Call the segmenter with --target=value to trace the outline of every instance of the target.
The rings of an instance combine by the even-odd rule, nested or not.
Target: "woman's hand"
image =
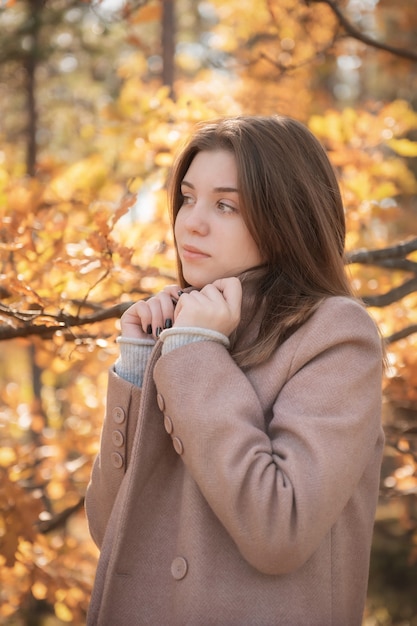
[[[156,295],[147,300],[138,301],[128,309],[121,317],[121,333],[124,337],[139,338],[157,338],[163,329],[171,327],[173,323],[175,307],[178,297],[178,292],[180,288],[178,285],[169,285]]]
[[[194,290],[188,293],[182,293],[175,308],[174,321],[174,327],[200,327],[214,330],[229,336],[239,324],[241,314],[242,288],[239,279],[235,277],[230,277],[217,280],[198,291]]]

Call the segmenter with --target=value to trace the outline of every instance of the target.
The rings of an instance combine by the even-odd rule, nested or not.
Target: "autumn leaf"
[[[402,156],[407,157],[417,157],[417,142],[406,139],[392,139],[387,142],[387,144],[393,151]]]

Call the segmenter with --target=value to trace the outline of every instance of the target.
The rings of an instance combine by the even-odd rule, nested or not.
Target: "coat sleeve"
[[[235,542],[243,557],[264,574],[281,574],[294,570],[310,557],[341,514],[370,463],[374,462],[379,473],[382,432],[380,423],[382,358],[381,341],[374,324],[365,310],[356,302],[343,298],[332,298],[325,302],[305,325],[280,347],[270,363],[259,369],[258,376],[266,375],[266,388],[275,384],[275,376],[282,379],[272,403],[272,420],[266,425],[265,399],[259,396],[249,377],[236,364],[224,346],[207,341],[181,347],[160,358],[154,370],[154,377],[159,393],[163,396],[175,447],[208,503]],[[371,493],[369,508],[374,506],[377,496]]]
[[[139,410],[141,395],[141,389],[117,375],[113,369],[109,373],[108,389],[105,418],[102,427],[99,452],[94,462],[90,481],[86,492],[85,507],[90,533],[98,547],[101,547],[104,534],[114,503],[131,457],[133,440],[138,421]]]

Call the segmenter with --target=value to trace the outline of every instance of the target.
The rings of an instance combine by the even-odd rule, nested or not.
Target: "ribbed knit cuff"
[[[120,355],[115,364],[115,371],[119,376],[138,387],[142,387],[144,374],[149,357],[156,342],[151,339],[144,339],[125,337],[120,337],[116,340],[120,348]]]
[[[174,327],[162,331],[159,339],[163,342],[162,351],[163,355],[175,349],[193,342],[206,341],[213,341],[221,344],[228,348],[230,347],[230,342],[227,336],[219,332],[205,328],[193,327]]]

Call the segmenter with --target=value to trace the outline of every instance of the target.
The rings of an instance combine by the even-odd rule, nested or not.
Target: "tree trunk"
[[[41,19],[44,0],[28,0],[27,4],[28,16],[28,21],[30,25],[30,29],[29,33],[30,39],[30,48],[24,61],[24,66],[26,74],[27,116],[27,140],[26,163],[27,174],[32,177],[35,175],[37,156],[37,145],[36,141],[37,127],[36,79],[36,72],[39,56],[39,34],[41,23]]]
[[[37,110],[36,75],[36,71],[39,60],[39,36],[44,0],[27,0],[28,24],[31,26],[28,32],[30,39],[30,47],[23,61],[26,77],[26,102],[27,116],[26,139],[26,174],[32,178],[36,176],[37,151],[37,140],[36,140],[38,121]],[[32,373],[33,405],[33,412],[44,415],[42,399],[42,390],[41,371],[36,362],[35,345],[31,344],[28,349]],[[37,439],[36,433],[32,433],[33,438]]]
[[[174,0],[162,0],[162,51],[163,63],[162,76],[163,84],[169,86],[171,99],[175,97],[174,88],[174,69],[175,65],[174,61],[175,55],[175,9]]]

